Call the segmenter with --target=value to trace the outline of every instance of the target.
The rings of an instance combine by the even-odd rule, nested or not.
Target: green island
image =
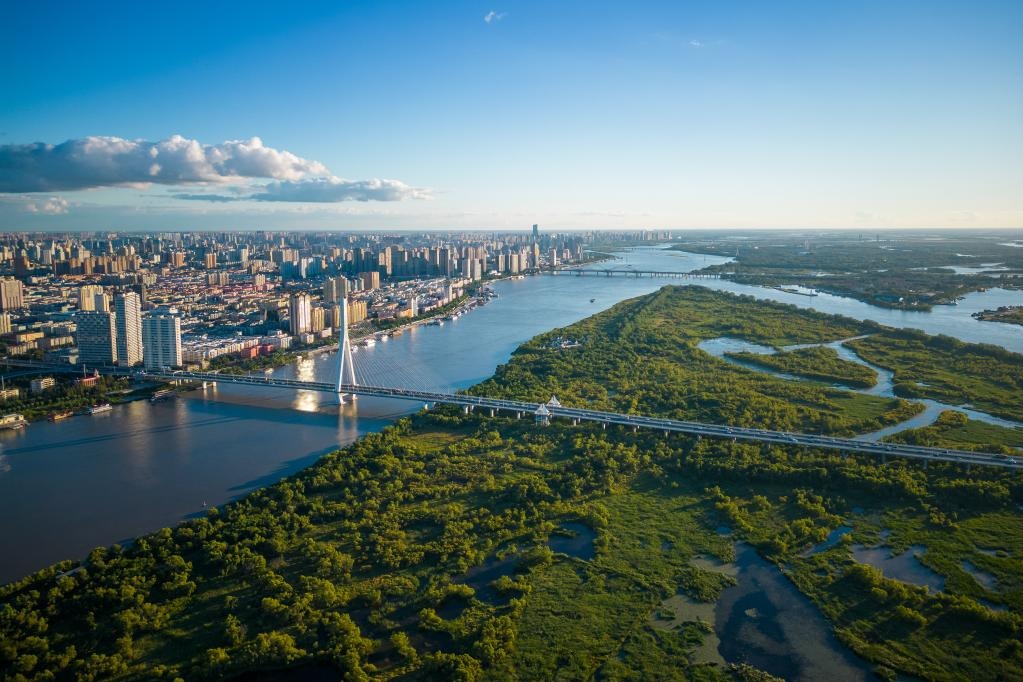
[[[743,362],[752,364],[814,380],[830,383],[838,383],[849,386],[867,388],[874,386],[877,382],[876,372],[862,364],[843,359],[833,347],[812,346],[771,354],[746,352],[726,353],[726,356]]]
[[[984,321],[992,321],[1010,324],[1023,325],[1023,306],[1006,306],[995,310],[986,310],[973,314],[974,318]]]
[[[854,298],[881,307],[929,311],[935,305],[953,304],[965,294],[994,287],[1019,288],[1019,275],[1023,270],[1023,256],[1020,249],[1002,244],[999,235],[962,236],[949,234],[935,240],[910,234],[889,235],[883,240],[866,238],[861,234],[835,233],[807,235],[773,234],[737,241],[725,235],[715,235],[674,244],[672,249],[696,253],[732,257],[734,261],[708,267],[702,271],[747,284],[780,288],[797,285],[813,290]],[[985,272],[985,265],[999,269]]]
[[[993,345],[969,344],[947,336],[932,336],[916,330],[905,329],[888,330],[846,343],[865,361],[892,371],[896,395],[911,398],[930,398],[954,405],[966,404],[1002,418],[1023,422],[1023,356]]]
[[[559,423],[549,425],[440,408],[417,414],[332,454],[273,486],[122,547],[98,548],[82,561],[66,561],[0,588],[0,675],[5,679],[265,679],[290,673],[328,679],[450,679],[771,680],[751,665],[728,665],[701,658],[715,629],[692,612],[707,613],[737,582],[727,569],[749,549],[805,602],[869,675],[939,679],[1023,679],[1023,477],[1000,469],[890,461],[803,449]],[[608,407],[753,425],[851,433],[913,413],[903,403],[782,380],[714,358],[696,348],[699,340],[725,336],[773,345],[825,342],[867,333],[886,341],[891,337],[873,325],[692,287],[668,287],[530,341],[474,392]],[[912,557],[938,581],[932,589],[903,582],[854,557],[872,548]]]

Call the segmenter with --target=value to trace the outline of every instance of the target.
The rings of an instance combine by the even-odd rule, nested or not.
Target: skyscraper
[[[159,369],[167,367],[176,367],[182,365],[182,351],[180,325],[180,318],[174,314],[154,313],[142,318],[142,334],[144,353],[144,362],[146,369]]]
[[[79,352],[79,362],[87,366],[110,365],[117,361],[117,353],[115,321],[114,313],[98,311],[79,312],[75,315],[77,343]]]
[[[338,277],[330,278],[325,281],[322,289],[324,303],[337,303],[343,300],[348,292],[348,283],[345,277]]]
[[[292,334],[308,333],[311,329],[311,301],[308,294],[302,293],[293,295],[290,300],[289,308],[290,330]]]
[[[136,292],[127,292],[116,295],[115,302],[117,361],[121,365],[130,367],[143,362],[143,355],[141,311],[140,298]]]

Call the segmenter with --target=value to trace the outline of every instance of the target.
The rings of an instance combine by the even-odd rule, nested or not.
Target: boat
[[[27,421],[23,415],[16,413],[12,413],[0,417],[0,429],[19,429],[23,428],[27,425]]]
[[[590,303],[594,303],[596,299],[595,298],[591,298],[590,301]]]
[[[162,389],[153,393],[150,398],[150,402],[153,403],[166,399],[173,398],[176,394],[173,389]]]
[[[66,411],[56,412],[49,415],[48,420],[51,422],[56,422],[73,416],[73,411],[69,410]]]
[[[88,414],[93,415],[102,413],[107,412],[112,410],[112,405],[109,403],[103,403],[101,404],[95,405],[87,408],[86,411]]]
[[[363,339],[359,344],[364,347],[373,347],[376,343],[375,339],[371,338]]]

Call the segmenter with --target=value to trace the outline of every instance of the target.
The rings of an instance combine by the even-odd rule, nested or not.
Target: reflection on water
[[[736,562],[723,564],[712,559],[699,557],[691,562],[701,569],[725,573],[736,578],[737,584],[724,590],[715,604],[699,602],[681,593],[661,602],[659,611],[651,615],[649,622],[660,629],[672,629],[686,622],[703,622],[714,627],[694,654],[694,662],[719,663],[747,663],[786,680],[813,680],[858,681],[872,679],[870,665],[847,649],[833,634],[825,618],[811,601],[799,592],[777,567],[759,556],[753,547],[744,543],[736,543]]]
[[[860,563],[865,563],[880,569],[886,577],[919,586],[926,587],[933,591],[943,592],[945,584],[945,578],[920,562],[919,558],[927,549],[921,545],[913,545],[900,554],[896,554],[888,547],[866,547],[862,545],[853,545],[852,550],[853,558]]]

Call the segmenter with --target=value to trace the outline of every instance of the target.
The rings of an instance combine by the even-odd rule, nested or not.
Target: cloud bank
[[[152,185],[181,186],[185,185],[242,183],[248,186],[231,188],[234,194],[181,193],[172,196],[179,199],[218,202],[241,201],[269,201],[322,203],[348,201],[399,201],[412,198],[428,198],[427,192],[396,180],[376,179],[352,181],[336,177],[320,162],[306,159],[287,151],[266,147],[259,137],[210,145],[176,135],[157,142],[109,137],[89,137],[71,140],[55,145],[43,143],[0,145],[0,193],[14,194],[83,190],[107,187],[146,187]],[[28,205],[29,211],[54,214],[67,212],[67,201],[55,197]]]
[[[348,201],[400,201],[408,199],[428,199],[431,195],[425,190],[410,186],[398,180],[379,179],[352,181],[332,177],[293,181],[271,182],[253,193],[234,195],[190,193],[175,194],[174,198],[186,200],[218,202],[222,203],[238,201],[329,203]]]
[[[57,145],[38,143],[0,146],[0,193],[43,192],[154,184],[175,185],[194,183],[229,182],[244,178],[270,178],[278,180],[296,180],[309,176],[329,174],[322,163],[304,159],[292,153],[264,146],[260,138],[209,145],[177,135],[157,142],[109,137],[91,137],[69,140]]]

